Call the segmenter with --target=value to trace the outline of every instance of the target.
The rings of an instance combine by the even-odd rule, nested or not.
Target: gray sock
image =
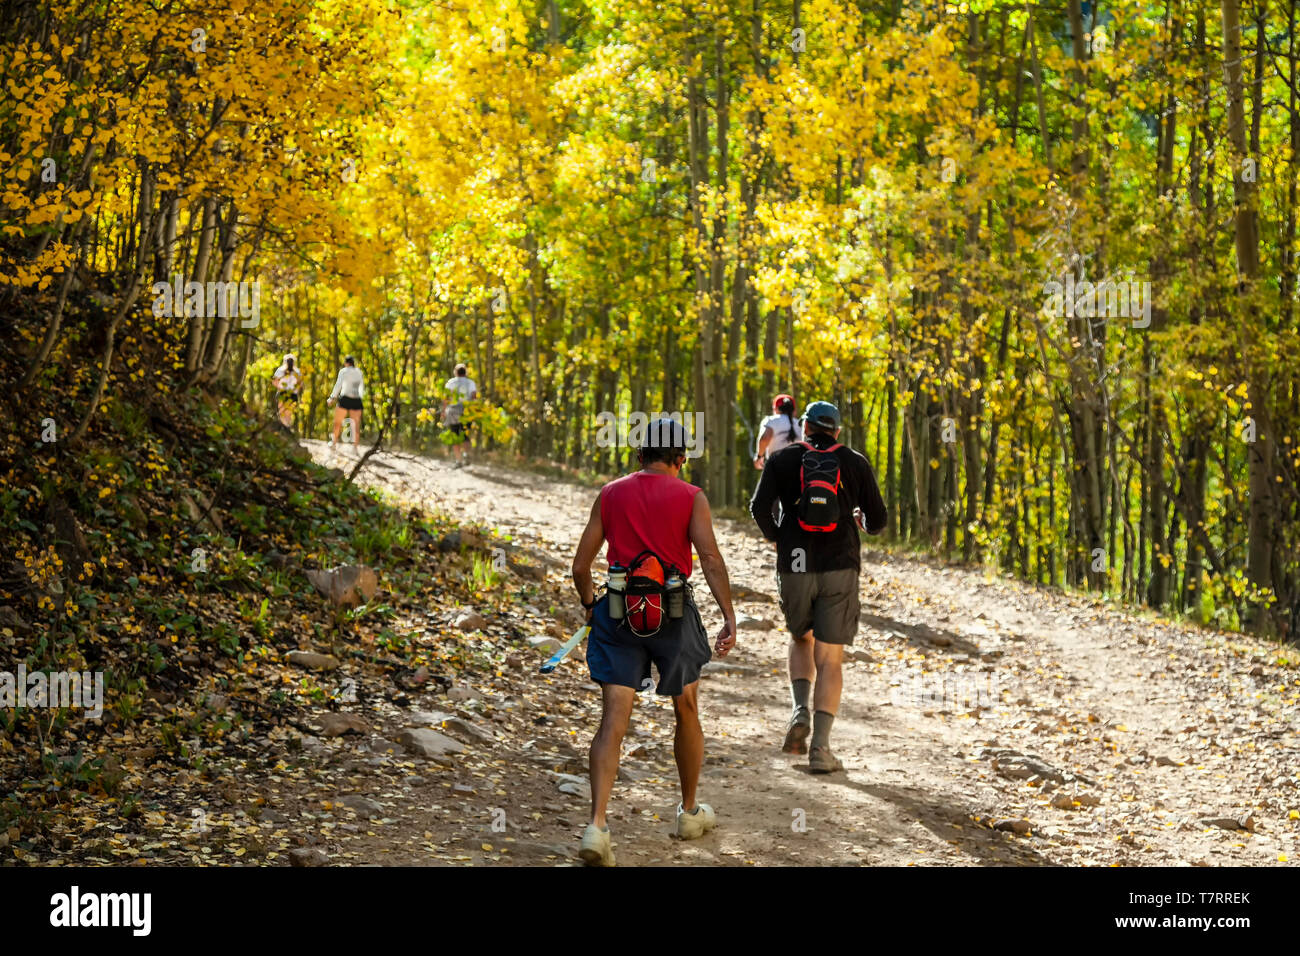
[[[813,729],[811,747],[829,748],[829,739],[835,715],[818,709],[813,716]]]
[[[812,684],[811,680],[805,679],[796,679],[791,681],[792,696],[794,708],[798,710],[808,711],[812,688]]]

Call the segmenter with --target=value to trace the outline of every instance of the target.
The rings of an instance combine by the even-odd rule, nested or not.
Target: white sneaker
[[[677,811],[677,837],[686,840],[698,838],[716,826],[716,817],[713,809],[710,805],[698,802],[695,813],[688,813],[684,809],[680,802]]]
[[[579,856],[587,865],[611,867],[615,865],[615,860],[611,845],[611,835],[608,827],[602,829],[597,827],[593,824],[589,824],[585,830],[580,844]]]

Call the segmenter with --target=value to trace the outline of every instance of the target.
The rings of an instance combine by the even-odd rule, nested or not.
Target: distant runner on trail
[[[787,447],[769,459],[750,503],[750,511],[766,539],[777,544],[780,603],[790,635],[789,664],[793,709],[782,748],[784,753],[808,754],[810,771],[825,774],[844,768],[829,747],[829,737],[841,696],[843,648],[852,644],[858,628],[859,606],[860,541],[858,527],[874,535],[885,528],[888,516],[873,471],[864,456],[838,443],[841,421],[838,409],[828,402],[810,402],[803,415],[805,441]],[[778,527],[772,515],[773,502],[779,500],[785,516]],[[806,746],[811,728],[811,747]]]
[[[345,358],[345,365],[340,369],[333,388],[327,400],[327,404],[332,404],[337,400],[330,448],[335,447],[339,441],[343,422],[346,417],[352,420],[352,443],[355,449],[359,440],[362,415],[362,399],[365,394],[364,382],[362,372],[356,367],[354,357],[348,354]]]
[[[792,396],[784,393],[776,396],[772,403],[773,413],[765,418],[760,424],[753,463],[755,468],[761,471],[768,460],[780,450],[803,439],[802,430],[794,418],[795,404]],[[783,518],[779,501],[773,502],[772,511],[774,520],[779,524]]]
[[[279,420],[285,427],[292,428],[294,411],[299,400],[302,381],[301,370],[296,367],[296,357],[291,353],[284,356],[281,364],[272,375],[272,383],[276,390]]]
[[[708,639],[687,581],[691,572],[693,544],[706,580],[725,620],[712,645],[720,658],[735,645],[736,628],[727,569],[716,542],[709,505],[703,491],[678,477],[686,458],[688,436],[680,424],[666,419],[650,423],[638,456],[642,469],[605,485],[595,501],[572,564],[573,580],[591,628],[586,657],[593,680],[602,686],[602,721],[590,747],[591,821],[583,834],[579,856],[590,865],[612,866],[614,862],[606,810],[617,771],[621,745],[638,690],[649,688],[652,660],[660,674],[656,694],[673,698],[676,726],[674,750],[683,795],[676,814],[676,834],[685,840],[699,837],[715,826],[715,811],[707,804],[696,804],[695,795],[703,758],[704,740],[698,713],[698,681],[702,666],[711,659]],[[591,569],[603,541],[608,542],[609,582],[606,594],[597,601]]]
[[[773,414],[768,416],[761,422],[755,450],[754,467],[761,470],[766,462],[780,450],[803,439],[802,430],[794,418],[795,406],[793,397],[787,394],[779,394],[772,400]]]
[[[445,383],[444,388],[448,395],[443,404],[442,415],[442,424],[450,430],[455,437],[453,447],[457,458],[454,467],[458,468],[468,466],[468,448],[467,433],[468,423],[462,422],[466,402],[478,398],[477,385],[468,375],[466,366],[461,362],[455,366],[453,377]]]

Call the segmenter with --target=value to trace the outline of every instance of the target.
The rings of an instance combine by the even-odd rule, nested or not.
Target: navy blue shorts
[[[586,654],[587,662],[593,681],[630,687],[640,692],[651,684],[651,661],[658,670],[659,682],[655,689],[660,696],[679,696],[686,686],[698,680],[702,667],[712,656],[706,631],[688,591],[683,617],[676,620],[666,619],[659,632],[651,637],[638,637],[625,625],[609,618],[607,595],[600,598],[593,610]]]

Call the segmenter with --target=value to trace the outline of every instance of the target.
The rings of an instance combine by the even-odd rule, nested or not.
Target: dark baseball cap
[[[665,418],[650,422],[646,427],[642,448],[664,448],[685,450],[689,444],[688,436],[683,426],[672,419]]]
[[[840,413],[836,406],[828,402],[822,401],[812,401],[806,408],[802,416],[803,420],[819,427],[831,429],[835,429],[841,427],[841,420]]]

